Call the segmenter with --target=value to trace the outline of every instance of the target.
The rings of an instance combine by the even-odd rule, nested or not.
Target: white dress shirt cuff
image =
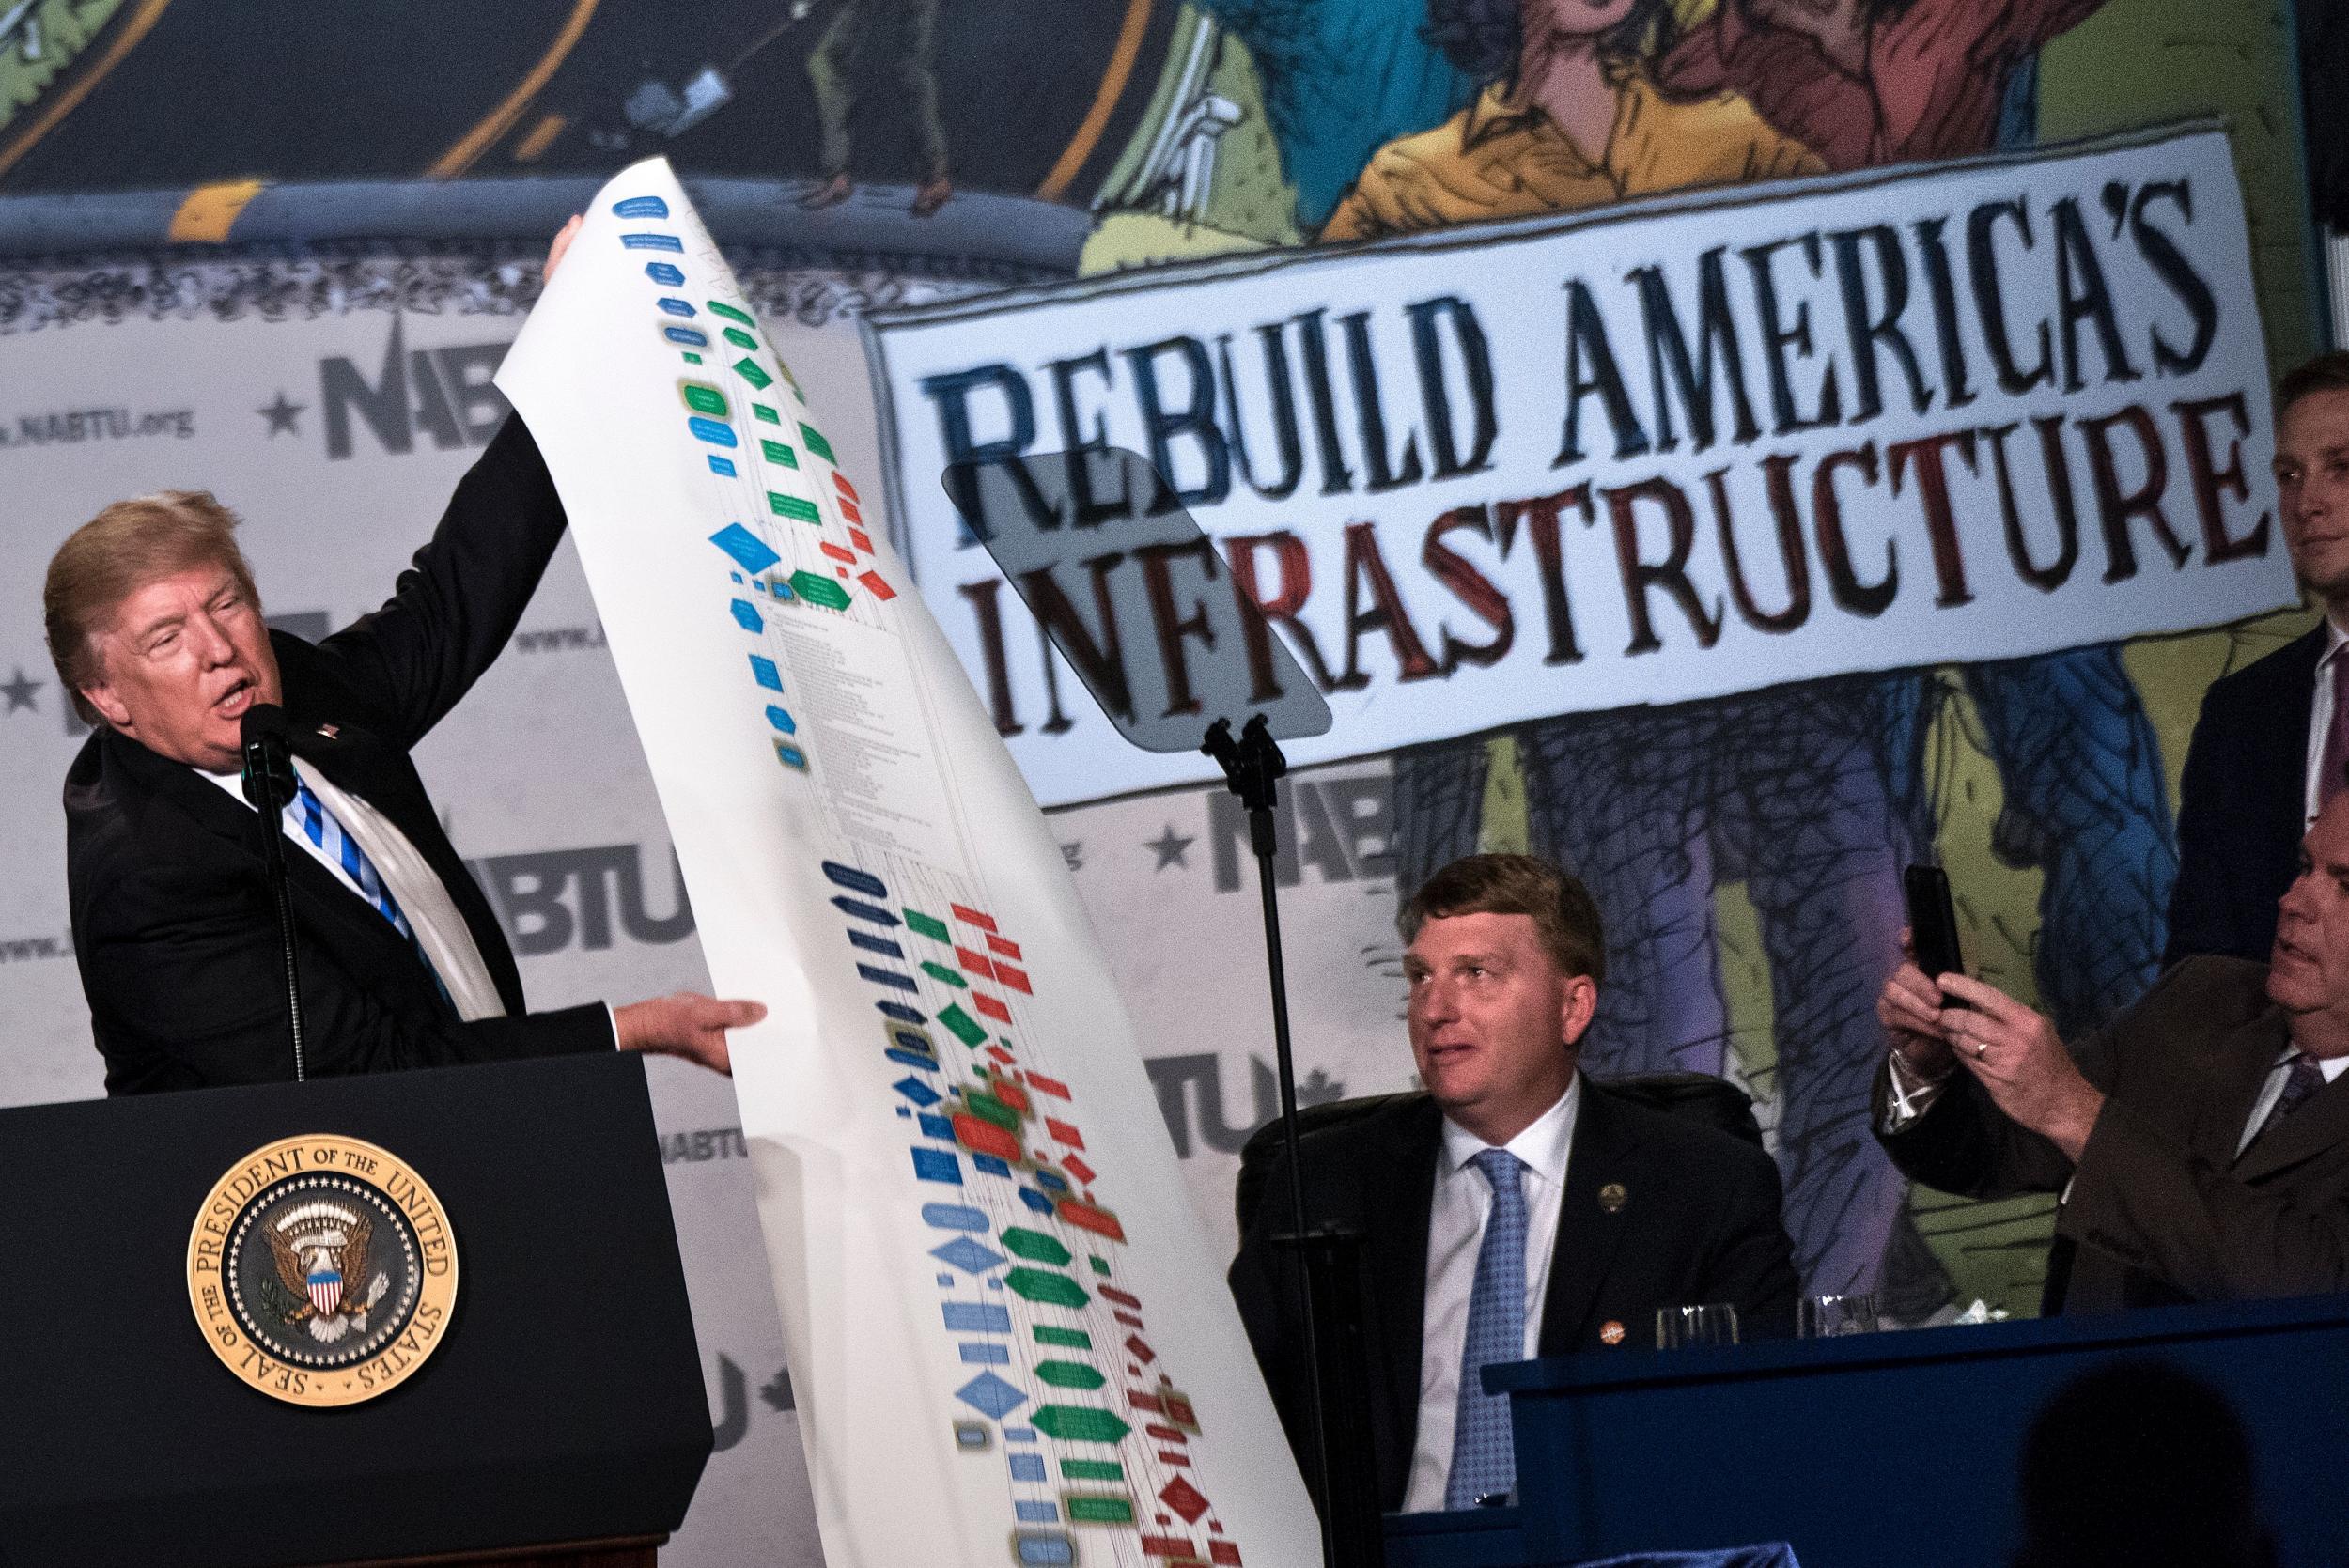
[[[1953,1064],[1939,1075],[1930,1077],[1911,1066],[1897,1050],[1888,1053],[1887,1065],[1890,1092],[1876,1130],[1885,1135],[1895,1135],[1910,1126],[1928,1110],[1956,1069]]]

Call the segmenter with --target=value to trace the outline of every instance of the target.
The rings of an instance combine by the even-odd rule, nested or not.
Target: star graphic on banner
[[[1170,822],[1159,839],[1145,842],[1143,846],[1154,851],[1157,857],[1154,871],[1160,871],[1171,865],[1188,868],[1187,851],[1194,842],[1194,838],[1178,835]]]
[[[0,693],[5,693],[8,700],[7,713],[13,713],[21,709],[39,711],[34,694],[46,682],[28,678],[20,666],[15,668],[12,680],[0,684]]]
[[[298,416],[307,406],[292,402],[282,389],[277,392],[275,402],[254,411],[269,422],[267,435],[272,438],[279,433],[290,433],[299,436]]]

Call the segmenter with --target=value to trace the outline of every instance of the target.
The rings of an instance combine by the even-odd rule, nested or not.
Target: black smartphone
[[[1945,872],[1937,866],[1912,864],[1906,869],[1904,879],[1906,902],[1915,962],[1928,978],[1965,970],[1950,881]]]

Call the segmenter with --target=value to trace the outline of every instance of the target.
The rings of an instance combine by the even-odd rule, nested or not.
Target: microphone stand
[[[283,848],[282,813],[294,795],[292,760],[282,733],[282,714],[273,709],[257,723],[263,709],[249,710],[243,729],[242,791],[260,815],[266,879],[270,885],[280,934],[294,1080],[299,1082],[306,1079],[303,1013],[298,973],[296,935]]]
[[[1237,596],[1240,625],[1219,639],[1206,599],[1200,600],[1205,646],[1219,651],[1177,691],[1170,687],[1162,715],[1121,680],[1111,682],[1033,598],[1059,563],[1072,566],[1109,538],[1138,556],[1196,554],[1211,582],[1227,569],[1166,478],[1140,453],[1103,446],[951,464],[940,477],[974,542],[983,545],[1123,737],[1143,752],[1188,752],[1193,731],[1177,715],[1250,712],[1236,737],[1232,719],[1215,718],[1198,749],[1215,760],[1247,813],[1258,874],[1273,1017],[1278,1084],[1287,1160],[1286,1234],[1271,1237],[1282,1269],[1292,1258],[1307,1359],[1310,1438],[1294,1432],[1294,1411],[1283,1409],[1320,1512],[1323,1568],[1379,1568],[1385,1556],[1367,1389],[1374,1378],[1365,1320],[1361,1234],[1331,1227],[1308,1230],[1299,1132],[1296,1083],[1277,899],[1276,783],[1288,770],[1263,703],[1261,660],[1269,657],[1282,670],[1272,692],[1286,734],[1319,735],[1331,722],[1318,692],[1260,615],[1250,620],[1248,595]],[[1099,468],[1115,469],[1116,488],[1136,502],[1114,529],[1062,529],[1073,505],[1079,519],[1103,487]],[[1153,588],[1153,601],[1127,618],[1128,627],[1158,615],[1165,594]],[[1106,600],[1101,607],[1112,644],[1119,619]]]
[[[1273,1238],[1299,1255],[1299,1284],[1308,1373],[1308,1416],[1320,1493],[1324,1568],[1377,1568],[1383,1561],[1383,1534],[1367,1441],[1368,1411],[1361,1392],[1367,1348],[1362,1305],[1360,1233],[1330,1227],[1307,1229],[1294,1064],[1277,894],[1276,783],[1288,769],[1262,712],[1251,717],[1236,740],[1228,719],[1219,718],[1208,729],[1201,750],[1218,762],[1248,815],[1257,868],[1272,1007],[1276,1066],[1286,1163],[1291,1234]]]

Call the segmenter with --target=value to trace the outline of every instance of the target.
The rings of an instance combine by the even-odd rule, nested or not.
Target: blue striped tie
[[[443,1000],[454,1002],[399,905],[367,857],[305,782],[297,775],[294,798],[284,810],[285,824],[336,860],[352,882],[406,941],[431,976]]]
[[[1514,1492],[1514,1457],[1507,1396],[1485,1394],[1479,1374],[1486,1365],[1524,1360],[1527,1208],[1521,1186],[1523,1163],[1506,1150],[1487,1148],[1471,1158],[1492,1188],[1492,1200],[1471,1290],[1460,1373],[1452,1459],[1443,1505],[1450,1511],[1474,1506],[1479,1496]]]

